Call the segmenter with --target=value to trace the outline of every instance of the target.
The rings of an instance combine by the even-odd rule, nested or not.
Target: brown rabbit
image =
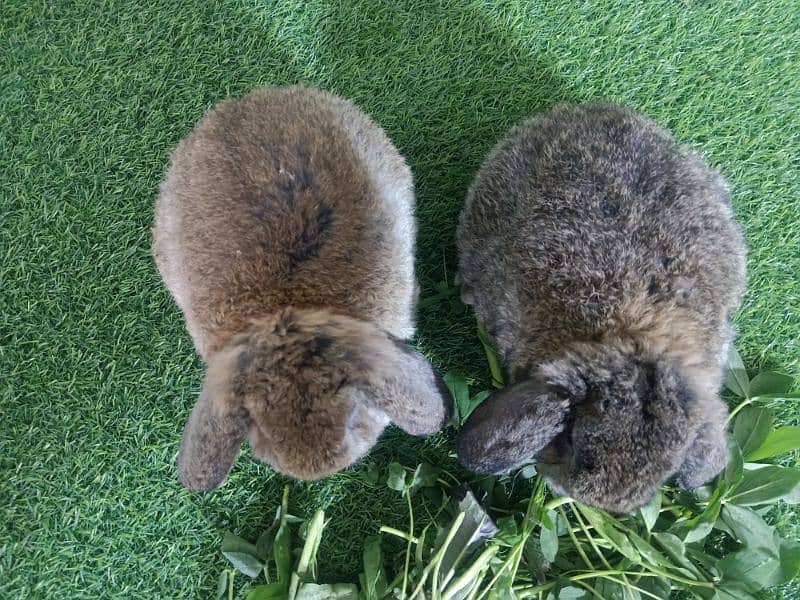
[[[719,472],[726,462],[725,405],[717,395],[726,351],[734,335],[729,319],[738,306],[745,287],[745,240],[732,214],[726,183],[700,156],[677,143],[651,120],[619,105],[562,106],[517,125],[491,152],[470,188],[458,231],[463,296],[492,335],[512,378],[512,384],[479,407],[466,422],[457,444],[461,461],[476,472],[506,472],[536,457],[540,471],[553,488],[583,502],[615,511],[627,511],[647,502],[661,483],[673,476],[686,488],[696,487]]]
[[[185,428],[178,461],[181,480],[190,489],[209,490],[223,483],[247,435],[254,455],[284,474],[301,479],[319,479],[350,465],[369,450],[390,420],[413,435],[436,433],[448,419],[448,399],[440,380],[424,357],[401,341],[413,336],[416,293],[413,259],[415,231],[413,185],[410,170],[381,128],[351,103],[308,86],[259,88],[239,100],[227,100],[210,110],[175,150],[156,204],[153,249],[158,269],[181,310],[196,347],[207,366],[205,384]]]

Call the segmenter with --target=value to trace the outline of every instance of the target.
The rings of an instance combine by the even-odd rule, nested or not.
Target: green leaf
[[[228,531],[224,531],[221,549],[224,552],[231,552],[248,554],[255,557],[258,557],[257,547],[251,543],[236,535]]]
[[[277,531],[277,524],[274,524],[262,533],[259,537],[256,543],[256,554],[262,561],[266,561],[272,558],[273,549],[275,538]]]
[[[556,597],[560,600],[584,600],[591,597],[585,589],[578,587],[568,585],[568,586],[560,588]]]
[[[747,406],[737,415],[734,427],[734,436],[741,450],[742,455],[746,456],[760,447],[766,439],[773,426],[773,412],[769,409]]]
[[[462,560],[472,555],[490,538],[497,534],[499,530],[472,493],[468,491],[456,507],[457,514],[464,513],[463,519],[445,550],[440,563],[440,573],[444,574],[456,569]],[[456,518],[455,518],[438,532],[432,550],[433,554],[437,553],[443,546]]]
[[[264,565],[253,555],[241,552],[231,552],[223,551],[223,554],[237,571],[252,578],[256,578],[261,572]]]
[[[638,535],[632,532],[628,534],[630,540],[644,559],[652,564],[656,566],[671,566],[671,564],[665,555],[657,550],[648,542]]]
[[[738,444],[735,439],[728,439],[729,458],[724,473],[724,481],[729,489],[733,488],[741,481],[743,474],[743,459],[741,451]]]
[[[325,525],[324,511],[318,508],[308,525],[305,542],[295,571],[301,581],[307,581],[310,574],[313,578],[316,572],[316,566],[317,554]]]
[[[728,495],[727,502],[744,506],[755,506],[774,502],[781,499],[791,503],[797,503],[800,499],[797,492],[800,485],[800,470],[773,465],[762,468],[751,470],[745,470],[741,483]]]
[[[256,586],[250,590],[246,597],[246,600],[286,600],[287,594],[286,588],[281,582],[273,582],[273,583]]]
[[[461,409],[461,419],[463,423],[478,406],[493,393],[489,390],[485,390],[477,393],[471,398],[466,406]]]
[[[643,577],[638,581],[636,585],[657,598],[665,600],[669,600],[670,598],[671,587],[665,578],[661,577]],[[653,596],[647,596],[643,593],[641,597],[649,599]]]
[[[274,560],[276,565],[277,577],[278,582],[288,586],[291,576],[291,565],[292,561],[291,548],[291,533],[289,524],[284,519],[281,524],[276,535],[273,550]]]
[[[742,549],[717,561],[717,566],[725,579],[742,583],[751,591],[757,591],[770,585],[781,565],[779,549],[774,530],[761,517],[751,510],[738,506],[727,504],[722,509],[721,517],[730,530],[743,545]]]
[[[215,594],[215,599],[218,600],[224,596],[228,588],[229,578],[228,571],[226,570],[221,572],[217,582],[217,586]]]
[[[653,532],[652,537],[672,560],[675,564],[688,571],[693,577],[700,578],[701,575],[697,568],[686,556],[686,549],[681,539],[675,535],[667,532]]]
[[[662,500],[661,492],[656,492],[652,499],[644,506],[639,509],[641,515],[644,521],[647,531],[650,532],[657,521],[660,511]]]
[[[724,381],[724,385],[732,392],[741,398],[750,398],[749,381],[746,370],[739,354],[735,347],[731,345],[728,356]]]
[[[380,479],[381,471],[381,467],[375,463],[370,463],[367,467],[366,471],[361,471],[362,478],[368,483],[373,486],[377,485]]]
[[[725,491],[727,490],[727,484],[723,481],[719,481],[708,501],[707,505],[703,512],[693,518],[686,521],[677,523],[671,530],[683,539],[684,543],[688,544],[702,540],[710,533],[719,516]]]
[[[393,461],[388,468],[388,473],[387,484],[389,488],[400,492],[404,492],[406,485],[406,478],[407,472],[403,466]]]
[[[444,382],[448,388],[453,399],[456,407],[460,422],[463,423],[466,419],[466,414],[470,401],[467,379],[462,375],[453,371],[450,371],[443,376]]]
[[[632,600],[630,595],[626,595],[622,586],[616,582],[606,579],[599,579],[595,585],[594,588],[598,595],[597,597],[606,600]]]
[[[427,463],[420,463],[417,467],[411,478],[411,484],[410,486],[412,491],[422,487],[431,487],[435,485],[441,471],[442,470]]]
[[[716,589],[714,594],[711,598],[711,600],[757,600],[757,597],[748,592],[746,586],[742,585],[741,583],[732,581],[722,581]]]
[[[724,580],[736,581],[744,584],[745,588],[752,592],[756,592],[768,586],[770,581],[780,566],[779,556],[773,549],[761,546],[747,547],[724,557],[717,562],[717,566],[722,574]]]
[[[359,600],[358,590],[356,586],[352,584],[328,584],[320,585],[312,583],[306,583],[300,587],[294,600]]]
[[[547,524],[543,518],[541,525],[540,538],[540,546],[543,557],[549,562],[553,562],[557,554],[559,545],[557,532],[555,522],[555,511],[549,511],[549,517]]]
[[[794,384],[794,378],[785,374],[769,371],[765,371],[757,374],[750,383],[750,393],[751,397],[767,395],[777,395],[784,394],[791,391]]]
[[[366,596],[366,600],[377,600],[383,596],[387,589],[387,581],[383,565],[383,559],[381,545],[381,538],[378,536],[371,536],[366,539],[363,552],[364,574],[365,581],[364,590]]]
[[[482,323],[478,323],[478,336],[484,348],[493,381],[493,385],[497,388],[502,388],[505,384],[505,377],[500,359],[488,334]]]
[[[692,528],[688,530],[684,539],[685,543],[688,544],[702,540],[712,531],[714,523],[707,521],[701,521]]]
[[[725,368],[725,377],[724,379],[725,387],[741,398],[750,398],[750,379],[747,375],[747,371],[744,367],[741,356],[732,344],[728,354],[728,362]]]
[[[618,551],[624,556],[633,562],[638,563],[641,558],[636,550],[627,538],[625,534],[616,529],[616,521],[604,512],[576,503],[575,505],[597,531],[601,535]]]
[[[493,538],[493,542],[509,547],[514,545],[520,540],[520,534],[516,519],[512,514],[508,516],[497,519],[496,524],[499,530],[499,531]]]
[[[748,461],[758,461],[785,453],[800,448],[800,426],[788,426],[779,428],[769,433],[761,446],[750,453],[746,457]]]
[[[763,545],[772,541],[774,532],[774,528],[768,525],[760,516],[750,509],[730,504],[726,504],[721,511],[721,518],[725,523],[732,534],[743,544],[750,547]]]
[[[779,549],[780,563],[780,567],[773,577],[769,584],[771,586],[783,584],[793,580],[800,576],[800,542],[796,541],[789,541],[781,540]]]

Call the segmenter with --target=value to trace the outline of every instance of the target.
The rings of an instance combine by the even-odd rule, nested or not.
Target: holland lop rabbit
[[[438,431],[448,418],[448,396],[427,360],[402,341],[413,335],[416,294],[413,259],[415,231],[413,187],[410,170],[381,128],[351,103],[309,86],[259,88],[241,99],[224,101],[209,111],[175,150],[156,204],[153,249],[158,270],[180,309],[197,350],[207,366],[204,386],[185,427],[178,460],[181,481],[189,488],[206,491],[223,483],[246,435],[254,456],[282,473],[300,479],[319,479],[350,465],[369,450],[390,420],[414,436]]]
[[[662,483],[674,476],[682,487],[694,488],[717,474],[726,463],[726,406],[718,396],[724,361],[734,333],[730,321],[745,289],[745,239],[733,217],[726,182],[696,153],[677,144],[669,133],[644,116],[617,105],[600,103],[560,107],[517,124],[487,157],[470,188],[459,225],[459,274],[465,299],[492,336],[510,375],[511,385],[493,395],[470,416],[456,443],[462,463],[481,474],[507,472],[534,458],[551,487],[582,502],[616,512],[626,512],[646,503]]]

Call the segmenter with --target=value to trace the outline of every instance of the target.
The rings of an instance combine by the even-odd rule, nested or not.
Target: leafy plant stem
[[[754,398],[747,398],[735,407],[730,413],[726,421],[726,428],[739,412],[744,408],[749,405],[753,402]]]
[[[395,536],[414,544],[418,543],[418,538],[415,537],[406,532],[404,532],[389,526],[381,526],[379,530],[382,533],[387,533]]]
[[[412,541],[409,539],[407,544],[404,568],[402,592],[402,598],[406,598],[407,596],[406,592],[408,584],[408,575],[410,563]],[[413,506],[412,506],[410,489],[406,486],[404,493],[407,503],[409,515],[409,533],[411,538],[413,538],[414,532],[414,521]]]
[[[584,562],[589,570],[592,570],[594,567],[583,549],[581,544],[578,541],[575,535],[572,531],[569,531],[569,534],[572,541],[581,558]],[[558,510],[566,522],[568,522],[568,520],[564,510],[562,506],[558,506]]]
[[[234,592],[234,586],[235,570],[230,570],[228,573],[229,582],[228,589],[228,600],[233,600]]]
[[[437,597],[438,593],[439,577],[439,573],[443,557],[465,517],[465,513],[461,512],[455,518],[441,547],[433,557],[430,564],[423,570],[419,584],[412,594],[412,598],[421,591],[429,573],[433,570],[432,597]]]
[[[478,575],[487,568],[490,561],[497,552],[499,548],[496,546],[490,546],[484,550],[481,554],[470,566],[467,570],[451,583],[447,590],[442,594],[442,600],[449,600],[452,598],[471,581],[475,579]]]
[[[630,583],[624,575],[622,579],[618,579],[612,576],[606,576],[604,578],[619,584],[625,589],[633,589],[646,596],[660,600],[659,596],[656,595],[642,588]]]
[[[587,591],[595,597],[601,599],[599,600],[604,600],[596,590],[586,583],[582,581],[574,581],[574,583]]]
[[[603,553],[599,549],[594,538],[590,533],[582,517],[578,510],[573,512],[580,527],[593,549],[607,569],[611,570],[611,565],[606,559]],[[564,515],[562,510],[562,517]],[[571,529],[570,532],[572,536]],[[573,540],[574,542],[574,535]]]
[[[537,520],[533,517],[536,511],[536,506],[543,492],[543,480],[539,479],[536,487],[530,497],[523,521],[523,531],[522,535],[515,545],[486,588],[477,599],[481,600],[489,593],[494,585],[502,575],[506,568],[511,569],[511,574],[512,580],[516,573],[521,559],[525,544],[535,528]]]

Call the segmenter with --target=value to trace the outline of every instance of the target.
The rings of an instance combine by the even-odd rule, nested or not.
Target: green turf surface
[[[218,553],[217,527],[253,535],[270,518],[285,480],[242,455],[225,487],[206,497],[181,490],[174,465],[181,429],[204,375],[177,311],[158,279],[149,252],[152,203],[170,150],[212,103],[258,85],[309,81],[354,100],[382,124],[412,166],[416,177],[420,228],[418,255],[423,297],[432,297],[437,283],[453,276],[455,220],[471,176],[497,137],[522,116],[565,100],[615,99],[644,111],[705,152],[735,185],[734,205],[750,240],[750,290],[738,319],[741,352],[749,365],[798,373],[800,328],[800,4],[795,0],[752,2],[498,2],[341,0],[88,2],[5,0],[0,5],[0,590],[0,598],[208,598],[224,560]],[[360,479],[361,467],[319,483],[292,485],[292,511],[305,515],[322,505],[331,519],[320,553],[324,576],[349,577],[356,572],[361,540],[381,523],[401,525],[405,514],[399,495]],[[471,316],[435,299],[421,309],[418,343],[443,370],[457,369],[486,382],[488,375]],[[452,462],[444,436],[418,442],[391,430],[366,462]],[[798,515],[786,508],[773,514],[785,531],[798,533]],[[800,407],[783,407],[782,421],[797,423]]]

